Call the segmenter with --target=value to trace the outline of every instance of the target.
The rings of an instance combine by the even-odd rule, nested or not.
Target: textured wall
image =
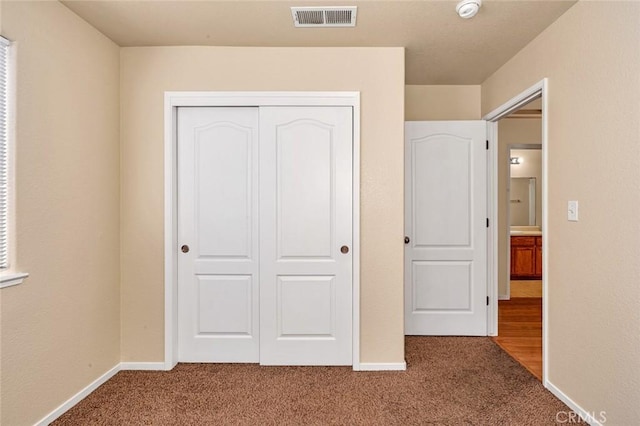
[[[587,2],[577,3],[482,85],[483,113],[488,112],[544,77],[548,77],[549,87],[548,103],[549,221],[545,234],[548,241],[548,273],[549,381],[588,412],[606,411],[607,424],[640,424],[640,308],[640,220],[639,162],[640,155],[640,2]],[[578,200],[580,204],[580,222],[567,222],[567,200]]]
[[[361,362],[402,362],[404,357],[403,314],[403,184],[404,50],[400,48],[234,48],[212,47],[168,47],[164,48],[123,48],[121,52],[122,238],[122,361],[160,361],[164,360],[163,193],[163,91],[190,90],[361,91]]]
[[[405,90],[405,121],[443,120],[477,120],[481,118],[481,87],[477,85],[445,85],[441,86],[429,85],[406,85]]]
[[[17,100],[15,138],[16,218],[17,270],[31,274],[21,285],[1,289],[2,368],[1,387],[2,425],[32,425],[118,363],[120,358],[119,241],[119,48],[58,2],[2,2],[2,34],[15,41],[17,64]]]

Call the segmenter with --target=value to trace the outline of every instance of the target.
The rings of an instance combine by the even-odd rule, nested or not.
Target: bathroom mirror
[[[536,177],[515,177],[510,179],[510,226],[523,226],[536,225]]]

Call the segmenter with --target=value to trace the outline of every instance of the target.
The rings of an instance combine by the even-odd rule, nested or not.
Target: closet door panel
[[[260,220],[261,286],[260,290],[261,364],[274,365],[352,365],[352,256],[350,248],[352,243],[352,109],[348,107],[270,107],[260,109],[261,154],[260,159]]]
[[[189,107],[178,109],[178,228],[180,245],[178,269],[179,362],[259,362],[259,313],[258,198],[258,108]]]

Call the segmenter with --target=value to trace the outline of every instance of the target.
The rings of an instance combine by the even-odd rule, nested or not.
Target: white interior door
[[[482,121],[450,121],[446,122],[406,122],[405,129],[405,228],[409,241],[405,246],[405,335],[487,335],[487,288],[486,284],[487,252],[487,183],[486,123]]]
[[[182,246],[178,259],[178,318],[179,362],[259,362],[259,326],[258,183],[258,108],[224,108],[188,107],[178,109],[178,240]]]
[[[352,107],[268,107],[260,109],[260,244],[261,266],[260,313],[260,363],[268,365],[352,365]]]

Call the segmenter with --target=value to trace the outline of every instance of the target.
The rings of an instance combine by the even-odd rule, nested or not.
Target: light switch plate
[[[568,201],[568,206],[567,217],[568,221],[573,221],[577,222],[578,220],[578,201]]]

